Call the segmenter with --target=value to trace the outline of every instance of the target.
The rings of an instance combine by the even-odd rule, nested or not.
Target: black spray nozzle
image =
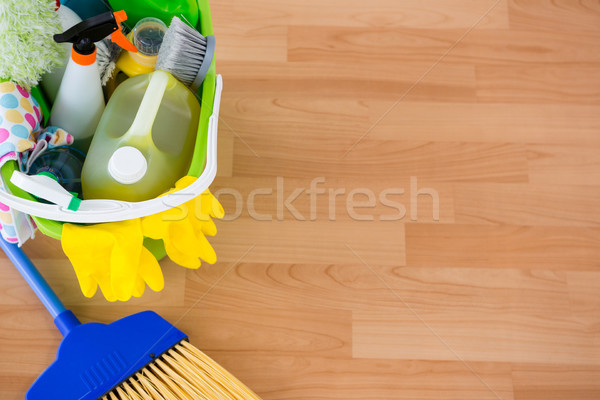
[[[123,39],[127,42],[127,40],[121,32],[120,22],[127,18],[123,10],[115,13],[109,11],[87,19],[75,25],[63,33],[54,35],[55,42],[60,43],[68,42],[73,43],[73,47],[76,52],[83,55],[93,54],[95,47],[94,43],[99,41],[112,34],[113,34],[113,40],[123,47],[121,43]]]

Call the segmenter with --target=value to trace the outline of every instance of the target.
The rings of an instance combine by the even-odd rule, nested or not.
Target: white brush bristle
[[[262,400],[258,396],[212,359],[186,341],[182,341],[152,363],[104,396],[101,400],[235,400]]]
[[[176,17],[174,17],[165,35],[157,58],[156,69],[170,72],[173,76],[181,81],[188,86],[192,84],[198,73],[205,57],[207,48],[207,43],[206,38],[193,28],[189,26]]]
[[[101,80],[101,84],[105,86],[115,70],[117,59],[121,52],[121,47],[109,39],[111,38],[106,38],[101,41],[96,43],[98,68],[100,73]]]

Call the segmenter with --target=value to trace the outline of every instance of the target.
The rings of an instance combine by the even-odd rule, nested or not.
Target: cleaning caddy
[[[207,188],[216,176],[216,141],[222,80],[215,72],[213,34],[207,0],[184,0],[147,4],[143,2],[111,2],[117,11],[108,8],[103,1],[66,1],[57,10],[55,1],[39,0],[28,3],[9,0],[0,6],[2,53],[9,55],[0,60],[0,150],[1,163],[0,217],[3,239],[20,245],[33,236],[36,229],[62,242],[62,247],[72,264],[84,295],[91,298],[99,287],[106,299],[126,301],[133,296],[141,296],[146,286],[159,291],[165,284],[158,260],[166,255],[186,268],[198,268],[201,260],[212,263],[217,259],[206,237],[217,233],[212,218],[222,218],[223,209]],[[121,29],[137,28],[129,36],[144,53],[156,52],[156,70],[130,77],[119,69],[119,59],[139,51]],[[38,81],[52,94],[36,89]],[[68,56],[66,68],[61,67],[66,52]],[[194,28],[181,20],[194,22]]]
[[[98,1],[3,0],[0,6],[0,194],[1,247],[49,311],[64,337],[54,363],[38,378],[26,395],[26,399],[132,400],[149,399],[259,399],[254,393],[187,341],[187,336],[152,311],[142,312],[109,324],[81,323],[65,308],[20,248],[37,230],[61,241],[85,296],[92,297],[99,287],[107,301],[125,300],[142,295],[146,286],[160,291],[165,283],[158,261],[165,255],[186,268],[198,268],[202,260],[213,264],[217,257],[206,237],[217,234],[213,219],[223,217],[223,209],[208,189],[216,174],[217,129],[222,80],[215,72],[214,56],[215,44],[207,0],[137,1]],[[134,63],[145,63],[142,69]]]

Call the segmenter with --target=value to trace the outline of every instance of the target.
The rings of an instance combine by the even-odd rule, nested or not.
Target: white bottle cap
[[[109,174],[118,182],[124,184],[132,184],[138,182],[145,174],[147,170],[147,161],[141,152],[136,148],[129,146],[124,146],[115,151],[109,160],[108,167]]]

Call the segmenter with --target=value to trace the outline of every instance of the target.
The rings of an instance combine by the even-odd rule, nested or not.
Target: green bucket
[[[209,70],[201,86],[198,90],[201,100],[201,109],[193,157],[189,168],[188,175],[198,177],[202,174],[206,164],[208,130],[209,132],[209,120],[213,113],[217,76],[215,70],[215,61],[214,56]],[[16,161],[8,161],[2,168],[0,172],[4,181],[12,194],[26,200],[37,201],[33,196],[12,184],[10,178],[15,170],[19,169]],[[196,29],[204,36],[213,35],[213,31],[209,4],[207,0],[198,0],[199,17]],[[55,220],[32,216],[40,231],[47,236],[60,240],[64,222]],[[48,121],[51,106],[39,88],[32,88],[32,94],[40,104],[44,117],[44,121]],[[163,241],[146,238],[144,244],[159,259],[165,256]]]

